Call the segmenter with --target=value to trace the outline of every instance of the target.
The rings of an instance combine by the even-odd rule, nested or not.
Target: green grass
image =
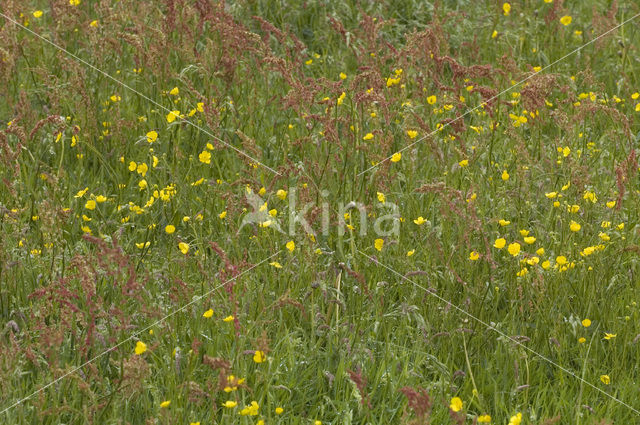
[[[640,13],[636,2],[514,0],[506,17],[500,1],[285,2],[256,0],[243,2],[122,0],[29,2],[7,0],[0,11],[25,29],[0,16],[0,274],[0,414],[2,423],[209,424],[361,424],[476,423],[480,415],[490,415],[494,424],[539,424],[636,423],[639,409],[638,194],[637,144],[640,140],[639,17],[599,40],[595,37]],[[113,80],[27,31],[35,32],[120,82]],[[243,225],[255,208],[267,203],[259,221]],[[428,392],[430,402],[412,400],[407,389]],[[254,400],[259,406],[256,415],[240,415]],[[301,212],[315,235],[293,220]],[[454,396],[463,400],[459,413],[449,407]],[[137,340],[146,343],[146,352],[135,354]],[[179,110],[183,117],[167,122],[171,110]],[[256,363],[256,349],[265,353],[266,362]],[[159,135],[151,144],[146,139],[150,130]],[[515,242],[521,247],[515,256],[508,249]]]

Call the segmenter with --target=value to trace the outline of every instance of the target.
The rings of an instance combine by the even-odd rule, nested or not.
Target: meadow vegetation
[[[633,1],[589,0],[292,1],[280,0],[1,0],[0,14],[0,422],[10,424],[480,424],[632,424],[640,418],[640,333],[638,144],[640,140],[640,5]]]

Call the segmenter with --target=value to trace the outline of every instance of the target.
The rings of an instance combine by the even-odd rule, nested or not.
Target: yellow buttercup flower
[[[459,412],[463,407],[463,401],[458,397],[453,397],[450,402],[450,406],[449,407],[452,411],[457,412]]]
[[[137,169],[136,167],[136,172],[142,176],[143,177],[145,177],[147,172],[148,172],[148,166],[145,162],[138,164]]]
[[[200,162],[204,163],[205,164],[210,164],[211,162],[211,154],[209,151],[205,150],[201,152],[198,157]]]
[[[88,190],[88,187],[85,187],[85,189],[78,191],[74,196],[75,198],[79,198],[84,196]]]
[[[180,112],[179,110],[175,110],[166,115],[166,119],[168,123],[170,123],[174,122],[177,118],[180,118]]]
[[[592,203],[596,203],[597,201],[597,197],[595,193],[596,192],[589,191],[585,191],[584,196],[583,194],[583,199],[591,201]]]
[[[514,243],[509,244],[508,248],[508,252],[514,257],[518,255],[520,251],[521,247],[521,246],[518,242],[514,242]]]
[[[265,361],[266,360],[266,356],[264,352],[259,350],[256,350],[253,357],[253,361],[256,363],[261,363]]]
[[[293,252],[295,249],[295,242],[292,240],[286,243],[286,248],[291,252]]]
[[[146,135],[146,136],[148,143],[152,143],[156,141],[158,137],[158,133],[155,131],[149,131]]]
[[[208,310],[204,312],[202,316],[206,318],[210,318],[212,317],[214,312],[213,309],[208,309]]]
[[[560,18],[560,23],[561,21],[562,25],[566,26],[570,25],[572,21],[572,17],[567,15],[564,16]]]
[[[250,415],[248,416],[253,416],[258,415],[259,405],[256,401],[252,401],[250,405],[242,409],[239,413],[240,415],[245,416]],[[261,421],[263,425],[265,421],[261,420],[255,425],[259,425]]]
[[[136,345],[135,350],[134,349],[136,355],[140,355],[147,351],[147,346],[144,342],[140,341],[137,341]]]
[[[522,421],[522,415],[521,413],[517,413],[516,415],[510,417],[509,424],[510,425],[520,425]]]

